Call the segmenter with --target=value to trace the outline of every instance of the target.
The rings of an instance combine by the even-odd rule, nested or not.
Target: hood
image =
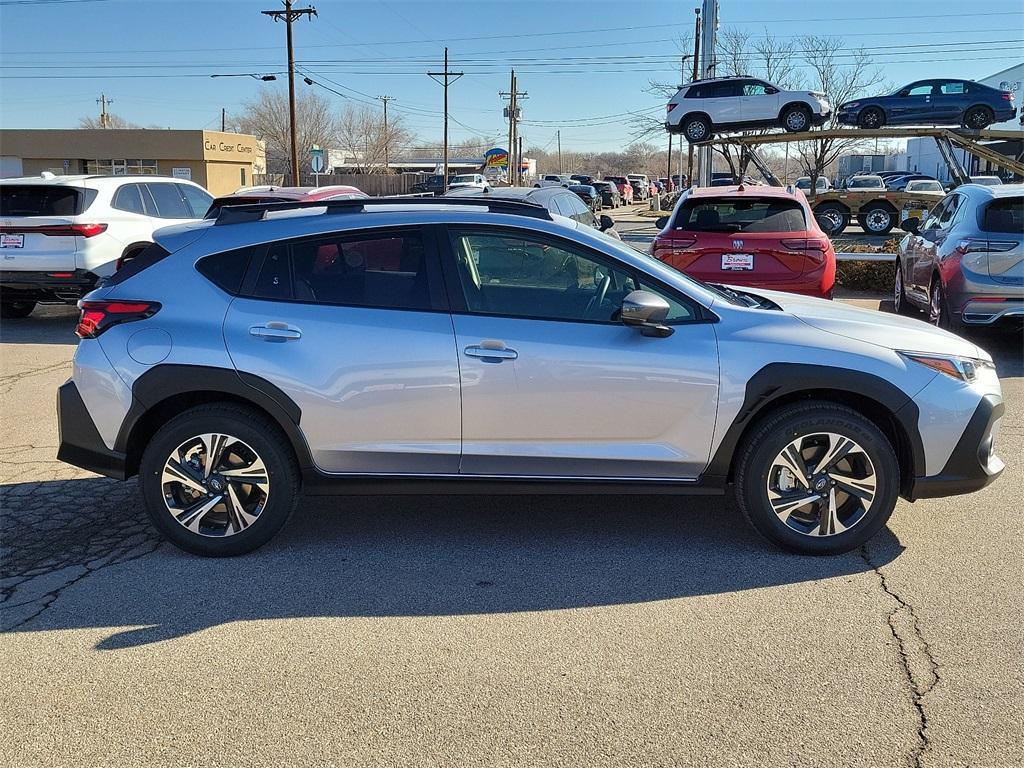
[[[939,329],[923,321],[886,312],[862,308],[843,303],[777,291],[755,290],[745,287],[736,290],[763,296],[780,306],[785,311],[811,327],[840,336],[873,344],[889,349],[925,353],[955,355],[979,359],[991,360],[990,355],[973,343],[947,331]]]

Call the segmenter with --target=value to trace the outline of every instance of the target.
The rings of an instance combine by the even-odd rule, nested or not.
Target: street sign
[[[325,167],[325,150],[315,145],[310,150],[312,170],[314,174],[319,174],[323,172]]]

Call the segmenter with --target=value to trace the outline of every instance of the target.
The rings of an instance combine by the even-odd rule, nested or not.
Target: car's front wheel
[[[5,300],[0,303],[0,317],[7,319],[15,319],[28,317],[32,312],[36,306],[36,302],[32,301],[9,301]]]
[[[836,554],[856,549],[885,526],[894,508],[899,494],[899,466],[894,449],[887,438],[875,424],[851,408],[829,402],[811,401],[785,406],[756,427],[742,448],[735,477],[736,499],[748,520],[762,536],[783,548],[803,554]]]
[[[811,122],[810,110],[804,106],[798,106],[794,105],[785,109],[781,116],[781,122],[784,129],[788,132],[801,132],[809,129]]]
[[[885,123],[885,114],[880,108],[874,107],[870,107],[863,110],[858,117],[858,126],[863,129],[875,129],[883,127]]]
[[[296,507],[299,490],[299,472],[290,447],[278,428],[260,413],[234,404],[220,403],[194,407],[169,420],[151,439],[142,456],[139,473],[142,496],[148,514],[159,531],[179,548],[197,555],[217,557],[245,554],[267,543],[280,529]]]

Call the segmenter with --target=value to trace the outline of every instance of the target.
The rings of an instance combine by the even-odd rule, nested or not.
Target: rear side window
[[[240,290],[243,278],[248,268],[253,248],[243,248],[204,257],[196,264],[198,271],[223,290],[231,294],[237,294]]]
[[[146,214],[138,184],[128,184],[119,188],[116,193],[112,202],[112,205],[115,209],[142,215]]]
[[[684,98],[691,99],[698,99],[707,98],[708,87],[703,85],[699,85],[697,86],[690,86],[684,95]]]
[[[181,194],[185,199],[191,209],[193,218],[203,218],[206,214],[213,200],[212,196],[203,190],[195,186],[184,184],[179,184],[178,188]]]
[[[152,243],[143,250],[138,256],[128,261],[110,277],[104,280],[104,286],[112,286],[117,285],[157,263],[169,255],[168,251],[156,243]]]
[[[798,202],[779,198],[689,198],[674,214],[672,228],[688,231],[721,232],[802,232],[807,230],[803,209]]]
[[[438,302],[431,297],[442,288],[432,279],[424,244],[420,234],[406,232],[356,236],[335,235],[271,246],[261,270],[254,292],[258,297],[285,299],[324,304],[414,310],[432,310]]]
[[[29,185],[1,184],[0,189],[0,216],[72,216],[82,214],[96,196],[96,191],[82,188],[60,185],[49,186],[43,185]]]
[[[176,184],[170,183],[150,183],[145,185],[155,206],[155,212],[151,211],[149,215],[154,215],[160,218],[183,219],[192,218],[192,215]]]
[[[987,232],[1015,234],[1019,236],[1024,234],[1024,197],[999,199],[989,204],[985,209],[982,218],[982,230]]]

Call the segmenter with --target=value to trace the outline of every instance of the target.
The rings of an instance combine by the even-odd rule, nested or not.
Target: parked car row
[[[691,143],[709,142],[717,133],[777,127],[790,132],[802,132],[823,124],[832,116],[832,106],[825,95],[816,91],[787,90],[761,79],[744,76],[733,76],[698,80],[680,87],[667,103],[666,131],[680,133]],[[887,125],[919,125],[958,126],[969,129],[983,129],[994,123],[1012,120],[1016,114],[1013,92],[962,79],[931,79],[912,82],[890,94],[860,98],[839,104],[835,117],[838,123],[865,129],[877,129]]]

